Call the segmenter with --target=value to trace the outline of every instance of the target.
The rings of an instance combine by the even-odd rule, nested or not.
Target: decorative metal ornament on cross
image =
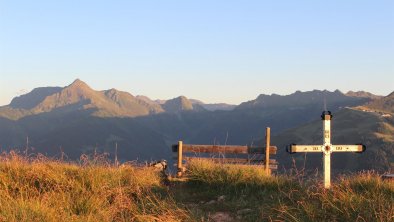
[[[323,121],[323,145],[302,145],[292,144],[286,147],[286,151],[291,154],[301,152],[323,152],[324,180],[324,187],[328,189],[331,185],[330,181],[331,173],[331,169],[330,165],[331,161],[331,152],[352,152],[361,153],[366,150],[366,146],[361,144],[353,145],[335,145],[331,144],[331,123],[332,115],[330,111],[323,111],[321,117]]]

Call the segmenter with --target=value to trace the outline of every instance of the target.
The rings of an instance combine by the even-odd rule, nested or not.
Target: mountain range
[[[298,142],[313,142],[318,140],[316,135],[322,132],[316,128],[321,111],[325,109],[331,110],[338,118],[337,122],[347,122],[338,128],[338,139],[342,138],[346,142],[371,142],[375,159],[384,158],[383,164],[376,165],[376,169],[386,170],[392,166],[393,120],[393,93],[385,97],[376,96],[366,92],[349,92],[345,94],[337,90],[333,92],[316,90],[305,92],[298,91],[292,94],[284,96],[275,94],[269,95],[259,95],[256,99],[242,103],[238,106],[226,104],[206,104],[200,101],[182,96],[168,100],[152,100],[145,96],[137,96],[114,89],[99,91],[95,90],[79,79],[65,87],[47,87],[37,88],[26,94],[13,99],[9,105],[0,107],[0,144],[2,151],[16,148],[45,153],[54,157],[63,151],[72,159],[76,159],[83,153],[91,153],[95,151],[108,152],[113,158],[115,142],[118,146],[118,155],[121,160],[145,160],[162,158],[169,159],[171,155],[170,145],[182,139],[185,143],[206,144],[243,144],[262,143],[265,127],[270,126],[274,135],[273,139],[281,148],[287,143]],[[289,155],[284,154],[282,148],[278,155],[279,162],[289,163]],[[353,163],[352,169],[367,168]],[[300,132],[305,132],[305,136],[300,136]]]

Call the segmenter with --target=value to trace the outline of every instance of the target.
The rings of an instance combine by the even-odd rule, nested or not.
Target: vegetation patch
[[[2,154],[0,164],[0,221],[136,221],[184,221],[190,220],[186,210],[179,208],[170,196],[162,184],[160,172],[152,168],[126,165],[118,167],[87,159],[82,164],[73,164],[42,158],[26,158],[11,152],[11,154]]]
[[[324,190],[319,178],[303,181],[295,175],[286,175],[267,177],[261,167],[253,166],[221,165],[205,160],[194,160],[189,162],[188,182],[178,182],[174,191],[176,200],[185,204],[193,215],[200,220],[208,219],[218,212],[226,213],[235,221],[394,221],[394,183],[387,181],[382,181],[378,175],[368,172],[342,177],[335,181],[331,190]]]
[[[29,158],[12,153],[0,155],[0,221],[148,221],[394,221],[394,183],[382,180],[378,175],[371,173],[364,173],[338,178],[331,190],[323,189],[319,178],[304,180],[294,175],[267,176],[261,166],[246,166],[218,164],[205,160],[193,160],[189,162],[186,179],[170,178],[170,183],[166,183],[162,173],[154,168],[127,164],[117,167],[101,158],[84,156],[79,163],[69,163],[46,158],[42,156]]]

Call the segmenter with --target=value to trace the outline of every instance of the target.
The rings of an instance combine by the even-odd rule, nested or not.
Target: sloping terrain
[[[21,96],[14,98],[11,102],[9,106],[12,108],[17,109],[24,109],[28,110],[33,108],[43,101],[46,97],[57,93],[61,91],[63,89],[60,87],[40,87],[42,88],[37,88],[32,90],[31,92]]]
[[[394,92],[393,92],[390,94],[380,99],[371,101],[365,105],[360,107],[362,109],[364,109],[375,112],[380,112],[394,114]]]

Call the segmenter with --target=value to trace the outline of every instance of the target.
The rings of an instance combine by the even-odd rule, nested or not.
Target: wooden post
[[[266,127],[266,147],[265,166],[265,170],[267,175],[271,175],[271,172],[269,167],[270,151],[270,128],[268,127]]]
[[[182,161],[182,143],[183,143],[182,141],[178,141],[178,163],[177,165],[178,169],[177,176],[180,177],[181,177],[183,172]]]
[[[115,167],[118,167],[119,166],[118,157],[117,150],[118,152],[118,145],[116,141],[115,146]]]

